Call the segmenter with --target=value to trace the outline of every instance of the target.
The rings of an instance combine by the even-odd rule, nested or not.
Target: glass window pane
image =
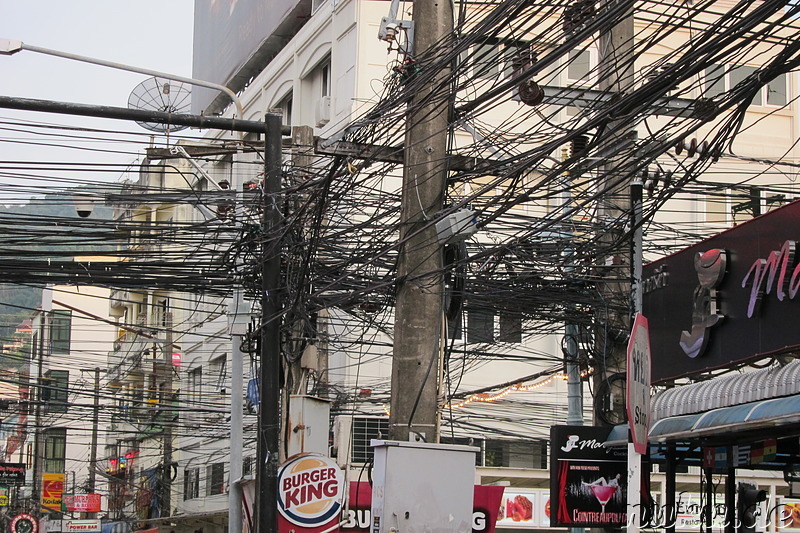
[[[787,96],[787,78],[785,73],[778,76],[767,85],[767,105],[783,106],[786,105],[788,101]]]
[[[52,310],[50,331],[51,335],[51,353],[65,354],[69,354],[70,346],[71,318],[72,311],[67,310]]]
[[[497,45],[482,44],[474,47],[473,58],[473,70],[475,77],[483,79],[494,79],[499,73],[499,66],[500,60],[499,53],[499,49]]]
[[[585,80],[588,76],[591,68],[590,61],[590,54],[588,50],[572,50],[569,54],[569,64],[567,70],[568,79],[573,80]]]
[[[705,88],[704,97],[709,98],[722,94],[726,90],[724,65],[715,64],[710,66],[705,69]]]
[[[733,88],[755,72],[757,68],[749,66],[735,66],[729,70],[729,77],[731,88]],[[754,97],[751,103],[754,105],[761,105],[762,101],[760,91]]]
[[[472,343],[485,343],[494,341],[494,313],[490,310],[479,310],[471,310],[468,312],[467,329],[467,342]]]

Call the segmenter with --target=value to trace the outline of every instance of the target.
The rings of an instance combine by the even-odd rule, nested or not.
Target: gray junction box
[[[474,495],[476,447],[395,441],[372,440],[371,445],[374,449],[374,463],[370,533],[471,533]]]

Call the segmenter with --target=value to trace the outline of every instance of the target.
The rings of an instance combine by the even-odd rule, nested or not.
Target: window
[[[72,312],[69,310],[54,310],[51,315],[50,332],[50,342],[51,354],[55,353],[62,354],[69,354],[70,350]]]
[[[208,496],[222,494],[225,492],[224,463],[215,463],[207,466],[207,489],[206,493]]]
[[[467,343],[488,343],[494,341],[494,315],[492,310],[478,309],[473,309],[468,312],[467,329]]]
[[[191,500],[199,497],[199,468],[195,468],[193,469],[186,469],[184,472],[184,500]]]
[[[68,405],[69,377],[69,372],[62,370],[52,370],[47,372],[43,381],[41,394],[41,398],[45,405],[46,413],[66,413]]]
[[[786,73],[783,73],[768,83],[766,87],[766,104],[772,106],[785,106],[788,102],[788,94],[787,77]]]
[[[331,106],[332,83],[331,76],[331,56],[326,54],[302,79],[303,110],[301,110],[299,119],[305,121],[313,118],[312,124],[321,127],[330,122],[332,113]],[[313,116],[308,116],[310,110]]]
[[[517,343],[522,343],[522,321],[520,315],[513,315],[506,313],[501,313],[499,317],[499,333],[498,340],[502,342]]]
[[[484,79],[493,79],[497,77],[500,71],[500,51],[498,46],[493,44],[481,44],[473,48],[473,70],[475,78]]]
[[[323,97],[331,95],[330,65],[330,58],[320,67],[321,87],[321,96]]]
[[[567,79],[575,81],[587,81],[592,68],[592,60],[590,50],[580,50],[576,49],[569,52],[569,61],[567,69]]]
[[[255,474],[254,470],[255,460],[256,459],[252,456],[243,457],[242,476],[254,476]]]
[[[211,374],[210,382],[213,378],[213,392],[222,395],[226,393],[225,387],[227,375],[226,369],[227,365],[227,354],[223,354],[222,356],[211,360],[210,363],[210,376]]]
[[[169,323],[169,302],[168,298],[163,298],[156,301],[155,307],[155,311],[156,315],[155,320],[156,324],[163,328],[167,328],[170,324]]]
[[[44,431],[44,471],[51,473],[64,473],[65,469],[66,433],[66,428],[51,428]]]
[[[281,110],[283,116],[282,125],[291,126],[292,122],[293,114],[293,97],[292,92],[288,92],[290,93],[283,98],[279,102],[275,107]]]
[[[188,396],[189,396],[188,401],[198,406],[202,400],[202,379],[203,375],[201,366],[189,371]]]
[[[711,98],[732,89],[737,85],[756,73],[758,69],[756,67],[739,65],[722,65],[716,64],[705,68],[705,92],[703,96]],[[751,103],[755,105],[784,106],[788,103],[788,87],[786,74],[781,74],[761,88],[761,90],[755,94]]]

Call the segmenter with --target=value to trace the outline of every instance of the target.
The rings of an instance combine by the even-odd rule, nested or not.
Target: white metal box
[[[371,533],[471,533],[474,495],[476,447],[396,441],[373,440],[374,456]]]
[[[300,395],[291,395],[288,409],[287,458],[300,453],[316,453],[328,455],[330,401],[310,396]]]

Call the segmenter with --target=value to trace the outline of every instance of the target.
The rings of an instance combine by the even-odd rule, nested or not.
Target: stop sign
[[[626,407],[630,429],[635,451],[640,454],[645,454],[647,450],[648,436],[650,424],[651,355],[649,336],[648,321],[642,314],[636,314],[627,350]]]

